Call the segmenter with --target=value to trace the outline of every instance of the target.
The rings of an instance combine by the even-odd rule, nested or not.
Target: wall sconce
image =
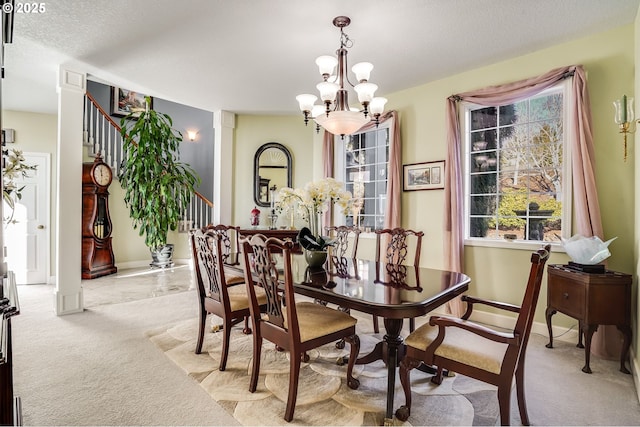
[[[633,134],[636,130],[636,124],[634,112],[634,98],[627,99],[627,95],[623,95],[621,98],[613,102],[615,109],[615,122],[619,127],[619,132],[623,134],[624,148],[624,160],[626,163],[627,155],[627,134],[629,133]]]
[[[188,140],[194,142],[199,132],[192,130],[187,130]]]

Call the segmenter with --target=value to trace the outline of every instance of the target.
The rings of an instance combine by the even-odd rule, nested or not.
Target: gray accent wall
[[[198,173],[202,181],[198,191],[209,200],[213,202],[214,158],[214,142],[213,113],[208,111],[158,98],[153,98],[153,109],[169,115],[173,122],[173,127],[183,135],[183,141],[180,148],[180,160],[189,165]],[[105,111],[111,112],[111,87],[94,81],[87,81],[87,89]],[[189,141],[187,130],[194,130],[198,132],[195,141]],[[111,117],[116,123],[120,124],[121,117]]]

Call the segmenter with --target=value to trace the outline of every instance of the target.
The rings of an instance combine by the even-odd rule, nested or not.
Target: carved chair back
[[[291,252],[294,246],[293,242],[288,240],[283,241],[276,238],[268,238],[260,233],[243,240],[242,245],[245,264],[245,283],[262,287],[265,291],[267,298],[266,308],[261,314],[253,286],[247,286],[249,291],[251,315],[255,322],[254,324],[259,334],[260,322],[266,322],[278,327],[291,336],[293,342],[300,342],[300,335],[297,317],[291,269]],[[281,254],[284,263],[282,269],[278,269],[273,254]]]
[[[222,258],[222,263],[229,265],[236,265],[240,263],[238,259],[233,260],[233,262],[230,260],[231,254],[240,254],[240,241],[239,243],[240,232],[239,234],[240,226],[234,226],[219,224],[217,225],[209,225],[204,228],[204,231],[219,235],[221,238],[220,242]]]
[[[211,298],[223,304],[225,299],[228,300],[228,296],[225,294],[226,290],[224,278],[224,270],[222,262],[221,236],[209,230],[204,229],[195,230],[191,236],[191,246],[194,263],[194,270],[200,299]]]
[[[376,262],[383,262],[391,264],[406,264],[419,266],[423,232],[399,228],[376,230]],[[414,253],[414,260],[406,260],[412,249]],[[412,245],[411,241],[416,241]]]

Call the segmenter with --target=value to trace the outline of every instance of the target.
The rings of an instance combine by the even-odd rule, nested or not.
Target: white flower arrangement
[[[353,198],[350,192],[344,189],[344,183],[338,181],[333,178],[326,178],[307,183],[303,189],[294,189],[286,187],[280,189],[275,203],[277,210],[290,212],[293,210],[306,221],[308,221],[312,232],[316,235],[321,231],[313,223],[317,220],[317,215],[321,214],[334,204],[340,207],[341,211],[345,214],[349,213]]]

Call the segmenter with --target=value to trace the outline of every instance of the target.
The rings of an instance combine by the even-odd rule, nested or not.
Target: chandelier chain
[[[348,35],[344,31],[342,27],[341,30],[341,35],[340,40],[341,48],[346,48],[348,49],[353,47],[353,40],[350,39]]]

